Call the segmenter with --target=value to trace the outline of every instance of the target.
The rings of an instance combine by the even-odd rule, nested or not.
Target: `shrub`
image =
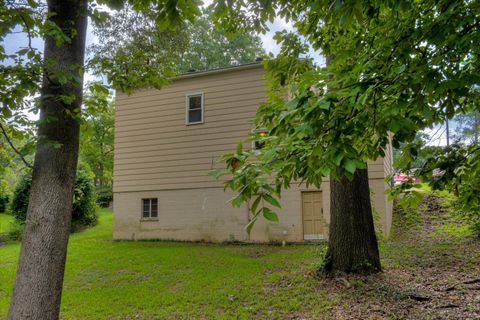
[[[0,194],[0,213],[4,213],[6,210],[9,200],[9,196],[6,194]]]
[[[96,186],[97,203],[100,207],[104,208],[108,207],[113,200],[113,196],[112,187],[110,186],[98,186],[97,188]]]
[[[17,221],[22,223],[25,222],[28,205],[30,188],[31,188],[31,175],[27,174],[21,178],[14,191],[11,206],[11,210],[13,215]]]
[[[85,168],[83,168],[77,171],[73,202],[72,223],[72,230],[74,231],[82,228],[83,227],[92,226],[97,223],[96,206],[96,199],[92,176]]]
[[[20,241],[22,238],[24,227],[24,223],[16,220],[15,220],[10,224],[10,228],[8,234],[8,238],[13,241]]]
[[[72,213],[72,232],[80,229],[84,227],[95,225],[97,221],[96,211],[95,194],[93,183],[92,175],[88,168],[81,165],[77,171],[77,175],[75,184]],[[13,199],[11,205],[11,211],[17,222],[24,224],[26,220],[30,188],[32,179],[30,174],[29,174],[22,177],[14,192]]]
[[[1,178],[0,176],[0,213],[4,213],[7,209],[11,194],[9,185],[7,181],[3,175]]]

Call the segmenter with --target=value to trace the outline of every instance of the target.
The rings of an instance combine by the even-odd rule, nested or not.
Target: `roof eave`
[[[262,67],[263,69],[263,65],[261,63],[255,62],[256,63],[245,64],[236,66],[221,68],[210,70],[195,72],[188,73],[177,76],[169,79],[169,80],[174,81],[178,80],[191,78],[205,76],[215,74],[231,72],[241,70],[252,69]]]

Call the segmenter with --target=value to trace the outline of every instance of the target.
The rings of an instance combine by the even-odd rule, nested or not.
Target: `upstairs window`
[[[142,199],[142,207],[143,211],[142,214],[142,218],[157,218],[158,216],[158,199],[156,198],[149,198],[145,199]]]
[[[190,94],[186,96],[186,124],[199,124],[204,122],[204,98],[203,93],[193,93],[195,94]]]

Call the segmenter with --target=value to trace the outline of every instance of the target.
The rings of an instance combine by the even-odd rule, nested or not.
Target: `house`
[[[247,207],[233,208],[228,201],[234,196],[233,192],[224,192],[222,181],[217,181],[208,174],[209,170],[220,165],[217,161],[224,153],[234,151],[238,142],[246,139],[253,128],[251,121],[258,107],[265,99],[264,70],[261,64],[249,64],[240,66],[187,74],[174,79],[171,84],[161,90],[144,90],[129,96],[121,92],[116,95],[114,178],[114,227],[113,234],[115,239],[166,239],[219,242],[224,241],[249,241],[256,242],[279,241],[295,242],[327,238],[330,206],[329,195],[329,181],[324,182],[320,189],[311,189],[299,184],[294,184],[282,194],[282,208],[277,210],[280,222],[274,223],[259,219],[249,236],[244,228],[250,219]],[[388,185],[384,180],[391,167],[391,149],[386,157],[368,163],[373,205],[380,218],[384,233],[389,234],[392,216],[392,206],[384,193]]]

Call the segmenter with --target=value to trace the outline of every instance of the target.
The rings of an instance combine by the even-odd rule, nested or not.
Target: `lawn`
[[[385,272],[378,275],[359,277],[347,276],[335,279],[317,278],[314,272],[321,262],[325,244],[275,246],[263,245],[208,244],[155,241],[112,241],[112,212],[105,210],[100,213],[99,224],[94,228],[72,235],[70,242],[61,312],[62,319],[306,319],[413,318],[417,319],[444,318],[479,318],[480,313],[476,280],[480,278],[480,245],[472,236],[454,232],[441,232],[442,226],[449,225],[448,230],[464,227],[454,220],[443,217],[443,211],[431,218],[417,211],[420,228],[402,228],[405,213],[398,213],[394,238],[381,242],[381,254]],[[0,247],[0,317],[6,314],[12,289],[19,245],[14,243]]]
[[[0,213],[0,234],[9,232],[10,224],[13,220],[13,217],[10,215],[2,213]]]
[[[127,319],[136,317],[148,319],[217,317],[225,319],[235,317],[248,318],[252,315],[262,315],[266,318],[273,318],[305,308],[317,313],[328,309],[330,300],[325,299],[325,292],[316,290],[315,283],[305,278],[303,272],[312,268],[312,263],[319,260],[324,245],[299,246],[212,245],[171,242],[148,241],[144,242],[112,241],[112,213],[104,210],[100,215],[98,226],[78,234],[74,234],[70,240],[62,305],[62,319]],[[0,315],[6,315],[19,249],[18,244],[0,247]],[[296,276],[290,275],[293,269]]]

